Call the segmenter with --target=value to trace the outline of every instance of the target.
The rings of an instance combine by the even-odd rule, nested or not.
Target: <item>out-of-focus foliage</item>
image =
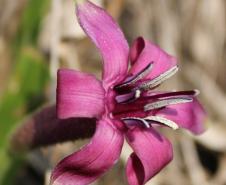
[[[12,56],[10,73],[10,77],[2,96],[0,98],[0,169],[0,184],[9,185],[13,176],[13,171],[16,171],[20,158],[15,159],[9,156],[7,152],[8,144],[8,136],[24,116],[42,104],[45,99],[45,91],[49,77],[48,67],[48,63],[43,55],[37,48],[37,40],[41,22],[50,2],[46,0],[29,0],[22,16],[17,33],[14,38],[10,40],[11,44],[10,52]],[[11,178],[6,178],[9,174]]]
[[[21,46],[24,45],[29,45],[27,44],[34,46],[37,44],[37,40],[39,35],[41,22],[42,21],[49,6],[49,0],[41,0],[37,1],[33,0],[29,0],[28,4],[27,4],[26,8],[22,17],[21,23],[16,36],[13,44],[14,48],[18,51],[17,49],[21,49]]]
[[[13,73],[12,79],[10,80],[9,87],[3,96],[0,106],[0,119],[2,123],[1,131],[1,137],[0,144],[3,145],[5,141],[4,137],[5,137],[7,133],[11,130],[14,124],[22,118],[24,114],[31,111],[43,102],[44,96],[43,92],[48,78],[48,71],[44,61],[42,57],[35,50],[31,48],[27,48],[22,51],[20,56],[16,62],[16,66]]]

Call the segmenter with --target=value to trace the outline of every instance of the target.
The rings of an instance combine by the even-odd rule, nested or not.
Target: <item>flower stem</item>
[[[46,107],[35,113],[28,118],[15,130],[11,137],[10,144],[10,151],[13,153],[22,153],[38,147],[50,145],[67,141],[86,138],[90,137],[94,134],[95,130],[95,126],[96,120],[93,118],[74,118],[66,119],[62,120],[57,118],[56,113],[56,109],[55,105]]]

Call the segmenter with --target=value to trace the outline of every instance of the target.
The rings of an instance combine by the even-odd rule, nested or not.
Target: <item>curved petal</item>
[[[63,119],[73,117],[100,117],[104,111],[104,90],[102,86],[100,81],[99,81],[92,75],[72,70],[66,69],[58,70],[57,79],[57,113],[59,118]]]
[[[195,134],[201,134],[205,129],[204,125],[206,114],[206,113],[202,106],[195,97],[192,102],[188,103],[178,104],[174,105],[170,105],[163,109],[160,109],[156,114],[156,115],[161,116],[168,119],[173,121],[178,124],[179,127],[185,128]]]
[[[149,41],[145,40],[141,37],[139,37],[134,43],[132,49],[131,47],[130,55],[132,67],[131,66],[130,73],[134,75],[135,75],[141,71],[151,62],[153,62],[153,67],[151,71],[144,79],[152,79],[156,77],[165,72],[177,64],[176,58],[173,57],[168,54],[156,45],[155,45]]]
[[[102,55],[104,64],[103,77],[104,84],[108,87],[114,83],[114,84],[122,80],[127,72],[128,64],[128,58],[129,48],[126,40],[122,32],[117,24],[107,12],[101,8],[95,5],[88,1],[85,1],[84,3],[77,5],[77,15],[81,26],[87,34],[92,40],[99,49]]]
[[[144,49],[145,45],[145,42],[143,38],[142,37],[138,37],[132,44],[131,48],[130,49],[130,61],[132,66],[134,63],[135,63],[143,49]]]
[[[113,165],[115,164],[118,159],[120,155],[123,142],[124,138],[122,132],[112,127],[110,121],[111,120],[100,120],[97,124],[97,128],[94,136],[89,144],[84,147],[80,150],[63,159],[55,168],[52,174],[51,180],[51,184],[58,185],[67,185],[71,184],[76,185],[86,185],[94,181]]]
[[[153,128],[145,129],[140,128],[136,127],[135,129],[129,130],[126,136],[128,142],[134,151],[129,158],[127,164],[126,169],[127,179],[130,185],[143,185],[155,175],[166,165],[172,160],[173,154],[171,143],[165,138],[157,133]]]

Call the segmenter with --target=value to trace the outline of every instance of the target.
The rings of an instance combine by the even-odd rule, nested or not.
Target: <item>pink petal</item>
[[[150,73],[144,78],[147,79],[152,79],[156,77],[165,72],[177,64],[176,58],[173,57],[168,54],[156,45],[155,45],[149,41],[145,40],[141,37],[139,37],[134,43],[132,49],[131,47],[130,56],[132,66],[130,70],[131,74],[135,75],[145,68],[150,62],[153,62],[153,67]]]
[[[96,132],[90,143],[78,151],[63,159],[55,168],[52,174],[51,180],[52,184],[57,185],[67,185],[71,184],[78,185],[86,185],[94,181],[115,164],[118,159],[120,155],[123,142],[124,138],[122,133],[118,130],[113,128],[111,125],[112,124],[110,120],[104,119],[106,120],[101,120],[97,123],[97,127]]]
[[[130,51],[130,60],[132,65],[135,63],[143,49],[144,49],[145,45],[145,42],[143,38],[142,37],[138,37],[132,44]]]
[[[126,136],[128,142],[134,151],[129,158],[127,163],[126,170],[127,178],[129,185],[143,185],[161,170],[165,166],[172,160],[173,154],[171,143],[167,139],[160,135],[152,128],[148,129],[144,129],[136,127],[135,129],[129,130]]]
[[[105,86],[108,86],[114,83],[118,82],[122,80],[127,71],[128,65],[128,58],[129,48],[124,36],[122,32],[117,24],[107,12],[101,8],[95,5],[88,1],[84,1],[86,2],[77,6],[77,15],[81,26],[87,34],[92,40],[99,49],[102,55],[104,64],[103,79]]]
[[[57,109],[58,117],[62,119],[73,117],[97,117],[101,116],[104,111],[104,90],[100,81],[96,79],[93,75],[88,74],[72,70],[64,69],[58,70],[57,83]]]
[[[173,121],[179,125],[180,127],[188,129],[190,131],[195,134],[200,134],[205,131],[204,122],[206,117],[206,113],[202,106],[195,97],[193,100],[193,102],[180,104],[172,105],[166,107],[166,108],[159,110],[156,114],[156,115],[164,117]]]

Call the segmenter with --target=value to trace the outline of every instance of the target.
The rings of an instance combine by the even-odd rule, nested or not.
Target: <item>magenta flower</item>
[[[94,135],[89,144],[78,151],[65,158],[57,165],[52,174],[51,183],[55,185],[85,185],[94,181],[116,163],[119,158],[125,137],[127,141],[134,151],[130,156],[127,162],[126,169],[127,180],[130,185],[143,185],[172,160],[173,155],[171,143],[156,130],[160,127],[169,127],[176,129],[179,127],[187,129],[195,134],[201,134],[204,130],[203,123],[205,116],[205,112],[195,97],[197,94],[197,90],[175,92],[175,91],[168,92],[152,91],[164,81],[176,73],[178,69],[175,58],[169,55],[151,42],[147,41],[140,37],[132,45],[130,50],[122,32],[111,16],[110,16],[102,9],[87,1],[82,4],[77,5],[77,15],[81,26],[99,49],[103,58],[103,76],[101,81],[96,79],[94,75],[67,69],[60,69],[58,73],[57,96],[57,113],[59,118],[64,119],[74,117],[83,117],[96,118],[96,130]],[[128,71],[129,61],[131,66]]]

